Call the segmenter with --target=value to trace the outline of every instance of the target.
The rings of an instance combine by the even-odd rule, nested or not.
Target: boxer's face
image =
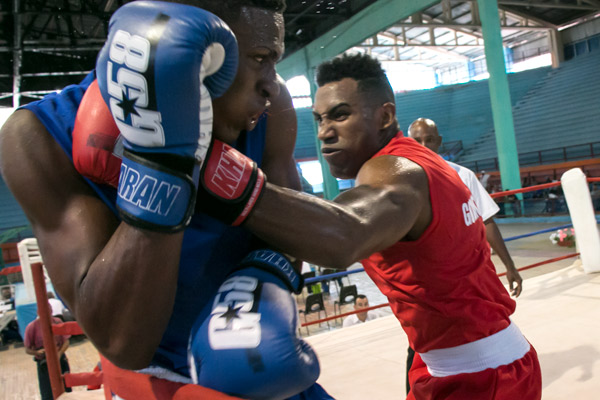
[[[381,118],[381,108],[372,106],[365,97],[360,95],[357,89],[357,81],[350,78],[345,78],[340,81],[329,83],[320,87],[317,91],[313,108],[313,114],[318,124],[318,138],[321,142],[321,150],[324,158],[328,163],[332,175],[339,178],[350,179],[355,178],[362,165],[382,147],[379,131],[379,122]]]
[[[354,307],[356,311],[369,307],[369,303],[367,298],[357,298]],[[357,317],[358,316],[362,319],[366,318],[367,314],[367,310],[366,312],[357,313]]]
[[[275,65],[283,53],[284,23],[282,14],[253,7],[244,7],[241,17],[235,23],[229,24],[237,37],[239,49],[239,62],[238,71],[233,84],[224,95],[214,101],[215,111],[215,121],[214,125],[215,137],[226,142],[230,143],[236,140],[241,130],[252,130],[256,125],[258,118],[268,106],[269,99],[276,97],[279,93],[279,86],[276,79]]]

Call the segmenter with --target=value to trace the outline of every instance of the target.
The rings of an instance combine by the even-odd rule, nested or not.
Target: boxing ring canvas
[[[517,300],[517,307],[513,319],[538,352],[543,376],[543,400],[586,399],[596,398],[600,388],[600,343],[597,339],[600,331],[600,274],[585,274],[578,260],[572,266],[525,280],[523,293]],[[402,399],[405,394],[406,353],[408,345],[406,336],[395,317],[387,316],[362,324],[305,338],[315,348],[321,363],[321,374],[319,381],[331,395],[342,400],[377,399]]]

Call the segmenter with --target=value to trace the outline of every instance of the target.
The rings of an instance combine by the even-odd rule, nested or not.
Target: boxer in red
[[[392,309],[408,336],[409,343],[417,353],[410,375],[411,390],[407,399],[482,399],[514,399],[535,400],[541,398],[541,372],[536,352],[509,317],[515,311],[515,303],[496,275],[486,240],[483,220],[471,194],[458,175],[442,158],[399,131],[392,89],[379,63],[366,55],[344,56],[322,64],[317,71],[318,90],[313,108],[323,155],[335,177],[356,180],[356,186],[330,201],[308,196],[268,183],[262,189],[262,195],[244,225],[273,246],[291,255],[315,264],[342,269],[361,259],[367,273],[388,298]],[[217,212],[207,208],[209,214]]]

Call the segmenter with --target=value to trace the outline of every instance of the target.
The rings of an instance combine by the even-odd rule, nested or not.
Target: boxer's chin
[[[247,122],[246,127],[246,131],[252,131],[256,126],[258,122],[258,117],[250,117]]]
[[[215,126],[213,132],[213,136],[214,138],[231,145],[233,143],[237,140],[243,128],[242,129],[238,129],[229,126],[225,127],[221,126],[219,127]]]

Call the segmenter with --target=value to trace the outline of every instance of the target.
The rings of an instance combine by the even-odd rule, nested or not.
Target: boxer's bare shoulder
[[[32,226],[35,235],[44,255],[44,262],[52,279],[61,290],[64,299],[72,305],[72,290],[71,279],[64,279],[67,275],[76,277],[75,269],[92,256],[86,243],[94,242],[94,238],[104,237],[116,229],[117,221],[108,208],[104,206],[95,194],[76,171],[67,155],[34,114],[28,110],[18,110],[7,121],[0,132],[0,166],[3,178],[21,206]],[[103,234],[91,234],[92,230]]]

